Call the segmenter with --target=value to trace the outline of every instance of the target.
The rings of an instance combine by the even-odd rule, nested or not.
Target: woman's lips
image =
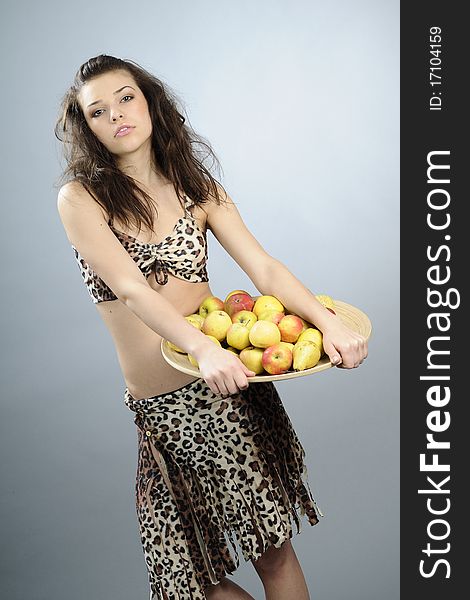
[[[116,134],[116,137],[120,137],[124,136],[128,134],[132,131],[133,127],[129,127],[121,130]]]

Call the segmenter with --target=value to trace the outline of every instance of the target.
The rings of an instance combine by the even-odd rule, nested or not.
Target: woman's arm
[[[140,270],[108,226],[106,217],[101,208],[85,189],[78,183],[63,185],[58,196],[58,210],[69,241],[76,247],[82,257],[122,302],[150,328],[158,334],[194,356],[198,362],[201,375],[215,393],[229,394],[248,387],[247,376],[255,375],[234,354],[216,346],[199,330],[191,325],[173,306],[167,299],[151,288]]]
[[[323,344],[325,352],[329,357],[333,364],[349,368],[357,367],[367,356],[367,341],[362,335],[345,326],[338,316],[334,315],[317,300],[314,294],[301,283],[281,261],[273,260],[267,268],[266,277],[266,284],[261,293],[275,296],[290,310],[316,326],[323,333]]]
[[[262,295],[274,295],[291,311],[317,326],[323,332],[323,343],[325,352],[333,363],[348,368],[357,367],[367,355],[367,342],[364,337],[345,326],[340,319],[329,311],[316,299],[314,294],[299,281],[284,264],[267,253],[245,225],[232,199],[228,196],[226,205],[210,203],[207,214],[207,225],[219,242],[245,272]],[[220,188],[220,193],[223,198],[225,194]]]

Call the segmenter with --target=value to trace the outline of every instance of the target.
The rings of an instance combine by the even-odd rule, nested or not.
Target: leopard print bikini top
[[[110,219],[108,225],[140,269],[146,278],[153,273],[157,282],[161,285],[165,285],[168,281],[168,273],[189,282],[205,282],[209,281],[206,267],[207,259],[207,243],[205,231],[202,230],[188,208],[194,204],[185,194],[185,216],[177,221],[171,233],[163,240],[157,244],[143,242],[114,228]],[[76,248],[72,246],[80,271],[92,300],[94,304],[105,301],[117,300],[117,296],[113,292],[83,259]]]

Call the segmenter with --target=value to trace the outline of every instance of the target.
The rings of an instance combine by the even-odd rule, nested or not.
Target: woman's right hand
[[[237,393],[241,390],[247,389],[249,383],[248,378],[257,374],[248,369],[234,353],[223,348],[208,340],[194,355],[194,357],[198,363],[199,369],[201,376],[206,382],[215,394],[219,394],[225,397],[231,394]]]

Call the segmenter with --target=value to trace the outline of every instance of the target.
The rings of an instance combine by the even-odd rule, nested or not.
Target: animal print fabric
[[[190,210],[194,203],[186,194],[184,200],[185,216],[179,219],[168,236],[157,244],[143,242],[138,239],[116,229],[110,220],[109,227],[137,265],[146,278],[153,274],[157,282],[161,285],[166,285],[169,273],[177,278],[193,283],[209,281],[207,269],[208,250],[207,245],[206,232],[200,228],[198,223]],[[72,245],[73,252],[86,287],[93,303],[117,300],[117,296],[83,259],[76,247]]]
[[[136,400],[125,390],[125,405],[136,414],[134,420],[137,426],[138,454],[135,490],[137,516],[150,587],[150,600],[205,600],[204,587],[218,582],[227,574],[233,573],[239,565],[238,544],[246,561],[259,558],[270,545],[277,547],[292,536],[292,519],[296,525],[297,533],[301,532],[301,516],[306,515],[309,524],[315,525],[322,514],[310,491],[303,449],[276,389],[272,382],[251,383],[247,389],[226,398],[213,393],[204,379],[197,379],[176,390],[149,398]]]

